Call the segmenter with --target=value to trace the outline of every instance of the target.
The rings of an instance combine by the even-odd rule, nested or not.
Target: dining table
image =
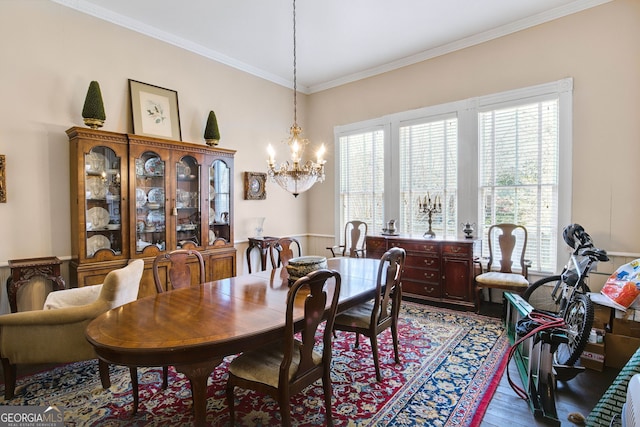
[[[195,425],[205,425],[208,378],[225,357],[258,348],[283,338],[289,279],[286,268],[274,269],[210,282],[145,297],[105,312],[90,323],[86,330],[86,337],[93,346],[99,358],[109,364],[138,367],[172,366],[187,377],[191,386]],[[339,257],[327,259],[327,268],[340,272],[341,280],[338,313],[374,297],[379,259]],[[294,319],[300,323],[303,318],[303,295],[294,305]]]

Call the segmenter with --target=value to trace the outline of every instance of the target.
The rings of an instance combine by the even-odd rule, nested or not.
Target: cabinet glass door
[[[121,255],[123,239],[121,221],[121,190],[120,186],[122,173],[121,167],[122,161],[110,147],[96,146],[91,149],[89,153],[85,154],[85,196],[86,258],[92,258],[100,251],[106,251],[114,255]]]
[[[208,240],[209,245],[214,245],[217,239],[222,239],[223,243],[228,243],[230,240],[230,203],[231,199],[230,188],[230,167],[222,160],[214,160],[209,168],[209,235]]]
[[[202,233],[201,232],[200,175],[201,166],[193,156],[184,156],[175,164],[176,188],[175,200],[176,230],[176,240],[178,248],[186,248],[190,246],[201,246]]]
[[[165,250],[166,242],[166,198],[165,161],[156,152],[146,151],[140,157],[135,159],[135,177],[136,229],[136,253],[142,253],[147,246],[154,245],[161,250]]]

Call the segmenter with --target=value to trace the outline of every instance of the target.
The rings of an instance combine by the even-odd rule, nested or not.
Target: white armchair
[[[92,286],[52,292],[45,302],[45,309],[0,315],[0,358],[3,366],[5,389],[5,400],[13,398],[15,390],[16,374],[16,364],[67,363],[98,358],[85,336],[85,330],[88,324],[99,315],[111,309],[136,299],[144,266],[143,260],[135,260],[125,267],[108,273],[102,285]],[[107,389],[110,385],[107,363],[100,361],[99,368],[103,387]]]

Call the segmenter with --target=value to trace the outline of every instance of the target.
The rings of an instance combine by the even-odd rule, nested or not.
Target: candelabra
[[[432,229],[432,215],[435,213],[442,213],[442,208],[439,195],[434,197],[433,202],[428,192],[428,195],[424,197],[423,202],[418,197],[418,212],[424,214],[428,215],[428,221],[429,229],[424,233],[423,237],[428,238],[435,238],[435,233]]]

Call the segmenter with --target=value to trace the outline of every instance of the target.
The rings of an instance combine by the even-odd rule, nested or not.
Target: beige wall
[[[567,77],[574,77],[573,181],[572,220],[584,225],[599,245],[611,251],[640,252],[640,198],[638,191],[640,180],[637,171],[640,154],[640,2],[636,0],[617,0],[603,5],[476,46],[378,76],[311,95],[308,113],[312,118],[312,137],[319,140],[333,140],[333,126],[348,124],[397,112],[554,81]],[[334,163],[328,162],[328,182],[317,190],[310,204],[309,233],[332,233],[334,229]]]
[[[220,146],[237,150],[235,161],[235,201],[236,241],[242,241],[254,233],[250,225],[255,217],[266,216],[265,233],[273,235],[306,233],[305,194],[296,199],[273,184],[267,184],[268,199],[264,201],[243,201],[243,171],[266,171],[266,146],[270,142],[284,154],[284,140],[293,117],[291,90],[167,44],[45,0],[2,0],[0,4],[0,140],[0,154],[6,154],[8,201],[0,207],[0,266],[8,259],[54,255],[64,258],[70,255],[68,140],[64,131],[72,126],[83,126],[81,112],[89,82],[96,79],[100,84],[107,115],[104,130],[119,132],[132,132],[128,88],[128,78],[175,90],[178,94],[183,140],[205,144],[202,135],[209,109],[216,112],[222,136]],[[301,96],[298,103],[304,120],[305,96]]]
[[[0,266],[8,259],[49,255],[69,257],[69,178],[68,143],[64,130],[82,124],[81,109],[90,80],[100,81],[107,114],[106,131],[131,132],[127,79],[134,79],[178,91],[183,140],[200,143],[208,110],[216,110],[222,135],[221,147],[236,149],[235,210],[237,249],[242,250],[253,218],[265,215],[265,234],[275,235],[312,233],[322,240],[334,233],[334,163],[329,155],[327,181],[296,198],[269,183],[267,201],[243,201],[243,171],[265,171],[266,145],[271,142],[279,151],[278,159],[286,156],[282,142],[292,121],[292,95],[290,90],[156,40],[45,0],[2,0],[0,6],[0,153],[7,156],[8,203],[0,205]],[[300,123],[314,143],[324,142],[333,145],[333,127],[392,113],[566,78],[574,77],[574,126],[573,219],[584,224],[602,246],[613,251],[640,252],[640,224],[636,221],[640,200],[634,195],[638,180],[635,168],[640,150],[640,1],[616,0],[607,4],[499,39],[389,73],[311,95],[298,97]],[[243,252],[239,252],[239,273],[242,269]]]

